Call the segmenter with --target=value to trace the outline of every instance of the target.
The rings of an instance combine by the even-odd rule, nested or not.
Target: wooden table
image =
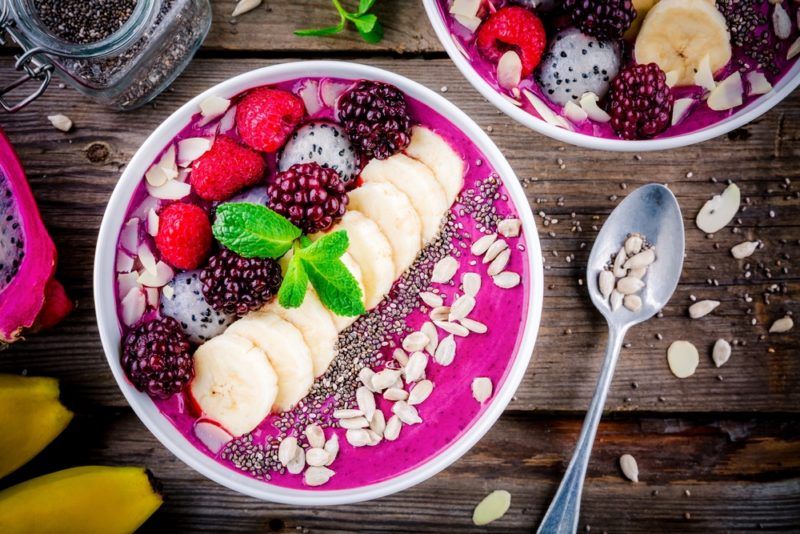
[[[234,22],[229,19],[234,1],[214,1],[215,21],[207,43],[182,77],[153,104],[131,114],[114,114],[55,84],[45,97],[16,115],[0,117],[0,121],[19,152],[46,221],[61,252],[59,274],[80,307],[62,325],[19,344],[1,354],[0,371],[57,376],[62,382],[66,401],[78,414],[73,424],[40,457],[2,483],[7,484],[55,469],[87,463],[148,465],[164,483],[165,505],[146,525],[149,530],[340,531],[478,531],[471,523],[471,510],[489,490],[509,489],[513,505],[506,516],[486,529],[497,532],[530,531],[541,518],[565,468],[594,385],[606,337],[604,320],[591,306],[581,277],[598,226],[629,190],[651,181],[669,184],[682,205],[686,227],[687,256],[680,286],[662,315],[629,332],[589,466],[580,527],[597,532],[793,530],[800,528],[800,327],[784,335],[766,334],[770,323],[790,311],[800,315],[800,280],[794,258],[800,258],[800,92],[746,128],[694,147],[638,156],[577,149],[535,134],[500,114],[473,90],[442,51],[418,1],[380,0],[378,12],[388,31],[378,46],[363,45],[351,31],[336,38],[302,39],[290,35],[293,28],[330,22],[333,12],[325,0],[272,1]],[[364,504],[316,509],[268,504],[236,494],[202,477],[174,457],[146,430],[127,405],[109,372],[97,333],[92,298],[92,268],[96,236],[106,203],[123,167],[147,135],[178,106],[202,90],[229,77],[265,65],[310,58],[336,58],[367,63],[406,75],[445,95],[485,127],[524,181],[546,256],[544,315],[530,370],[505,415],[471,452],[435,478],[403,493]],[[710,238],[693,224],[698,208],[730,179],[741,187],[746,202],[737,222]],[[702,354],[697,374],[683,381],[673,377],[666,364],[666,347],[677,338],[693,341]],[[718,299],[723,303],[711,316],[693,322],[686,313],[693,297]],[[728,249],[744,239],[761,239],[766,246],[746,261],[733,260]],[[733,342],[733,357],[718,370],[709,357],[711,344],[721,337]],[[617,461],[624,452],[638,458],[641,483],[624,480]],[[58,111],[72,117],[76,128],[67,135],[52,128],[45,116]],[[8,52],[0,59],[3,83],[11,78]]]

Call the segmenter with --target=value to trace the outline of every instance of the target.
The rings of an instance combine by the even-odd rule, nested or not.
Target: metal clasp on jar
[[[23,73],[20,77],[4,87],[0,87],[0,105],[7,112],[16,112],[24,107],[44,93],[52,77],[53,65],[37,56],[44,53],[41,48],[28,48],[20,37],[16,30],[14,20],[8,16],[8,4],[4,2],[0,15],[0,45],[5,45],[8,41],[7,37],[22,49],[22,54],[16,55],[15,69]],[[7,96],[10,92],[24,85],[31,80],[38,82],[38,85],[34,91],[23,99],[16,102],[10,102]]]

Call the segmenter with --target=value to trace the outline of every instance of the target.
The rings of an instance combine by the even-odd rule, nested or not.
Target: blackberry
[[[602,40],[619,40],[631,26],[637,13],[631,0],[607,0],[600,2],[593,0],[564,0],[564,8],[571,16],[573,23],[584,33]]]
[[[611,122],[613,128],[623,139],[643,139],[652,137],[664,131],[670,125],[674,96],[666,81],[666,74],[654,63],[643,65],[632,65],[624,69],[612,82],[609,94]]]
[[[294,164],[285,171],[277,174],[274,180],[268,187],[269,206],[278,213],[286,217],[306,234],[310,234],[327,229],[345,213],[348,199],[345,185],[335,170],[321,166],[315,162]]]
[[[242,316],[252,310],[258,309],[273,299],[278,292],[282,279],[281,269],[277,261],[269,258],[245,258],[228,249],[222,249],[208,259],[208,263],[200,273],[203,294],[207,303],[220,313],[231,315]]]
[[[404,94],[394,86],[385,83],[362,80],[339,98],[339,118],[349,136],[364,157],[383,160],[404,149],[410,142],[410,134],[411,122]]]
[[[122,348],[121,363],[126,375],[138,390],[146,393],[152,397],[165,399],[184,389],[192,379],[194,374],[189,342],[178,321],[170,317],[163,318],[140,324],[126,335]]]

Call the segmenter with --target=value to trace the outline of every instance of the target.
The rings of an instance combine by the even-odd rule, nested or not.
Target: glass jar
[[[54,71],[78,91],[101,103],[120,110],[132,110],[147,103],[169,86],[187,65],[207,34],[211,23],[211,8],[209,0],[137,0],[127,20],[115,31],[98,41],[83,44],[70,42],[54,34],[41,18],[33,0],[0,0],[4,2],[0,17],[0,43],[5,42],[7,35],[23,49],[23,53],[16,56],[16,68],[22,72],[22,77],[0,91],[0,105],[8,111],[16,111],[43,93]],[[15,103],[9,103],[7,94],[32,80],[39,85],[30,95]]]

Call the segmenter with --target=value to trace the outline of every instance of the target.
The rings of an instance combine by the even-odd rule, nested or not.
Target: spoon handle
[[[581,494],[593,443],[613,376],[615,368],[627,328],[610,324],[608,345],[595,391],[587,412],[575,450],[561,483],[537,531],[540,534],[564,534],[575,533],[578,526]]]

